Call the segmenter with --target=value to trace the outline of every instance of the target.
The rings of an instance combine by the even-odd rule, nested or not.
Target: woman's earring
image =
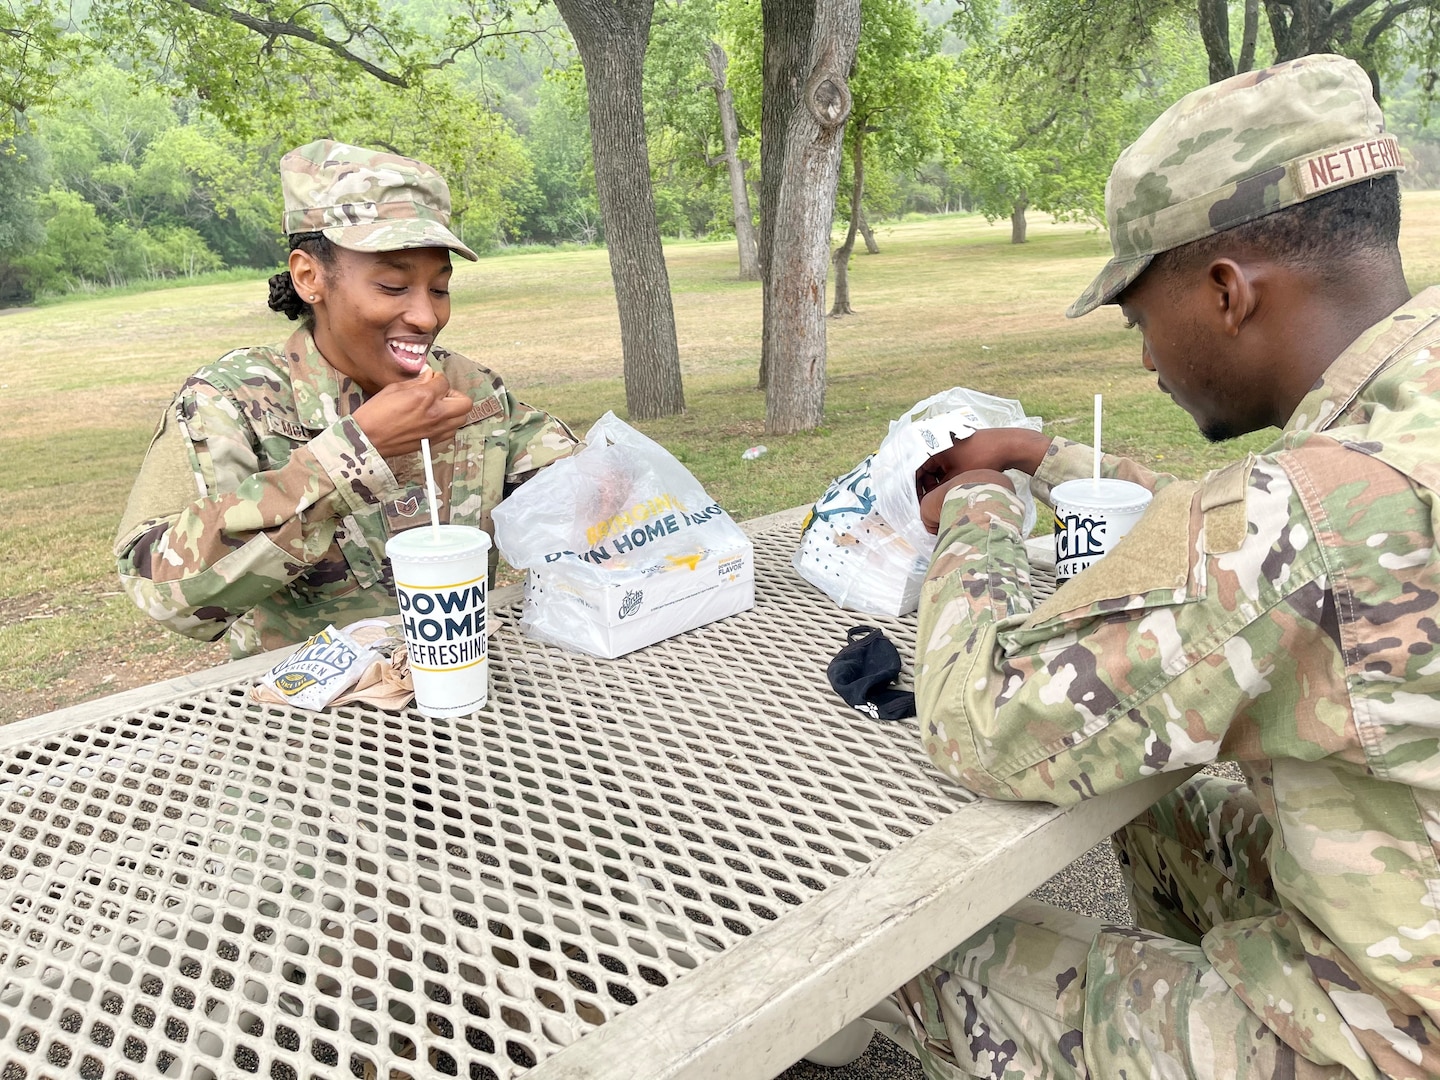
[[[309,300],[312,304],[318,300],[318,296],[312,293],[309,297]]]

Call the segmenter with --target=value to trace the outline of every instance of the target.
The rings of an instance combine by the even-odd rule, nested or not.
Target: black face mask
[[[833,688],[847,703],[866,716],[881,720],[894,720],[916,715],[915,694],[889,687],[901,672],[901,660],[895,645],[877,628],[861,625],[848,630],[848,644],[840,650],[828,665],[827,674]]]

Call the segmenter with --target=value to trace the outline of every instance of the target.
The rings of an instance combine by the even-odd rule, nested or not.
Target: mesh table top
[[[968,800],[923,758],[913,722],[874,723],[842,705],[826,681],[825,665],[857,621],[885,627],[910,668],[914,621],[843,613],[790,568],[797,530],[791,517],[756,534],[756,608],[617,660],[597,660],[526,640],[518,631],[518,604],[496,605],[489,705],[472,716],[442,720],[351,706],[317,714],[250,701],[248,677],[62,729],[32,721],[5,730],[0,749],[0,1079],[152,1077],[514,1077],[906,843]]]

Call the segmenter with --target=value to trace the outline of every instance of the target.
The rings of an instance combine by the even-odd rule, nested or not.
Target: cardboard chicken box
[[[748,541],[702,549],[686,555],[666,555],[645,564],[601,569],[601,575],[576,576],[553,564],[528,570],[522,626],[529,635],[610,659],[754,607],[754,550]]]

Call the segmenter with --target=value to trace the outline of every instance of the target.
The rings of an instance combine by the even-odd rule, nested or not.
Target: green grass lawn
[[[814,500],[829,481],[875,448],[893,417],[920,398],[955,384],[1018,399],[1054,433],[1089,440],[1092,394],[1106,395],[1106,447],[1183,475],[1196,475],[1269,440],[1263,435],[1219,448],[1207,445],[1139,363],[1139,339],[1111,308],[1072,322],[1062,312],[1109,256],[1103,231],[1035,221],[1026,246],[1010,246],[1008,224],[951,216],[879,227],[880,255],[856,255],[850,275],[856,315],[830,322],[826,423],[819,431],[782,438],[763,435],[764,399],[754,387],[759,356],[760,286],[736,280],[733,242],[676,244],[668,254],[688,406],[685,416],[640,425],[684,461],[722,505],[742,519]],[[239,281],[71,301],[0,316],[0,669],[0,719],[11,719],[224,659],[223,647],[189,642],[150,625],[118,590],[109,549],[113,533],[158,411],[189,372],[230,348],[283,340],[292,325],[266,309],[264,281]],[[619,332],[605,251],[581,250],[496,256],[458,265],[453,283],[454,313],[441,341],[499,371],[522,398],[583,428],[609,408],[624,416]],[[1403,248],[1413,289],[1440,281],[1440,192],[1407,194]],[[756,461],[742,461],[741,451],[760,442],[770,451]]]

